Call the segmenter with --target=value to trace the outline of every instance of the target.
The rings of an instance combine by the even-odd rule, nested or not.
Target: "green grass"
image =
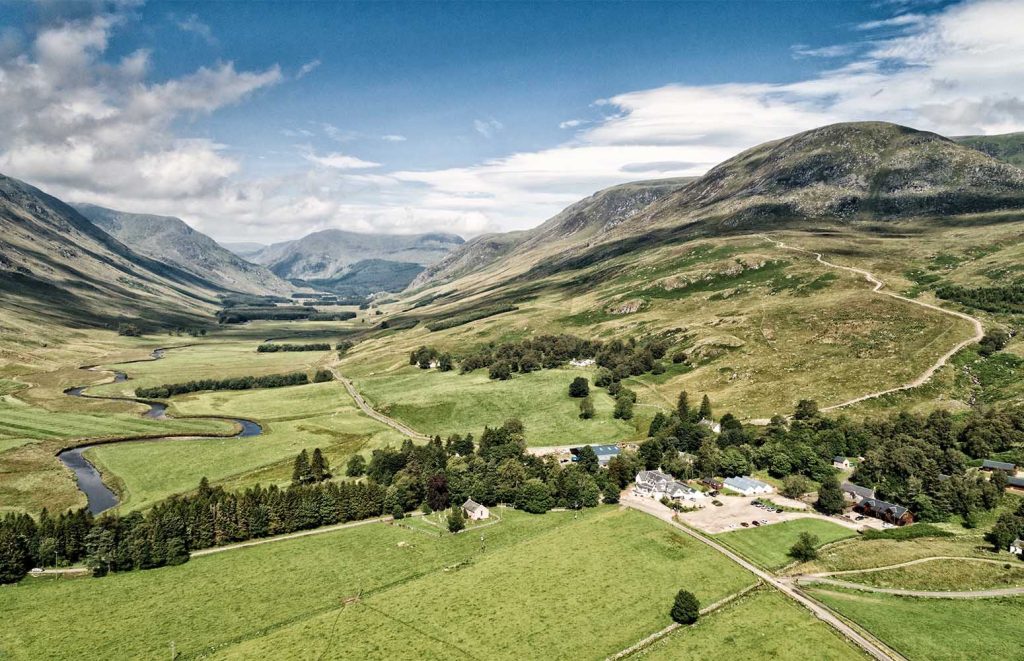
[[[934,661],[976,659],[1020,658],[1020,624],[1024,619],[1024,598],[964,600],[922,599],[839,590],[811,589],[810,594],[864,628],[901,654],[911,659],[928,659]]]
[[[785,522],[723,533],[715,536],[717,540],[728,546],[748,559],[766,568],[773,569],[781,567],[792,561],[788,553],[802,532],[807,532],[817,536],[822,545],[835,541],[854,536],[853,531],[840,525],[819,519],[803,518]]]
[[[290,480],[292,459],[303,449],[321,448],[337,473],[341,472],[348,457],[357,451],[366,454],[373,448],[401,444],[402,436],[360,412],[339,381],[276,389],[202,393],[174,398],[172,415],[230,415],[256,419],[265,426],[263,435],[248,438],[165,440],[97,446],[86,453],[107,474],[114,476],[124,496],[120,510],[143,509],[170,495],[194,490],[201,477],[236,488],[258,483],[280,483]]]
[[[594,370],[566,368],[514,375],[509,381],[490,380],[485,369],[464,375],[454,371],[446,373],[409,366],[384,373],[355,379],[356,386],[374,406],[423,433],[445,437],[453,433],[479,433],[485,425],[496,426],[513,416],[524,422],[528,444],[538,446],[613,442],[637,436],[636,428],[631,422],[612,419],[614,401],[601,389],[591,388],[596,415],[592,420],[579,419],[579,400],[568,396],[568,384],[578,375],[593,380]]]
[[[635,657],[650,661],[709,658],[715,658],[725,650],[736,658],[770,659],[781,661],[804,661],[809,658],[830,661],[865,658],[862,652],[853,646],[808,611],[774,590],[759,589],[702,618],[694,626],[682,627],[643,651]]]
[[[910,566],[860,574],[842,575],[842,580],[878,587],[935,591],[962,591],[1024,586],[1024,563],[1007,555],[1006,562],[1001,564],[960,560],[934,560]]]
[[[485,529],[486,548],[482,549],[478,534],[436,537],[394,526],[378,524],[198,558],[182,566],[115,575],[102,579],[56,580],[28,579],[5,590],[0,606],[0,657],[13,659],[156,658],[168,654],[171,640],[184,659],[213,654],[222,658],[448,658],[462,650],[479,658],[603,658],[667,625],[670,601],[681,585],[688,585],[707,604],[750,585],[754,578],[731,562],[652,517],[610,507],[583,512],[577,519],[569,512],[533,516],[509,510],[501,524]],[[88,613],[88,626],[65,626],[66,613]]]

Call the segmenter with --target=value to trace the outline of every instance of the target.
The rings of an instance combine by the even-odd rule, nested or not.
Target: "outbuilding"
[[[1024,490],[1024,477],[1011,476],[1007,478],[1007,485],[1008,487],[1020,490]]]
[[[852,467],[847,457],[841,456],[835,456],[832,460],[833,466],[841,470],[848,470]]]
[[[902,506],[873,498],[866,498],[854,506],[854,510],[864,515],[873,517],[898,526],[901,526],[913,523],[913,516],[907,508]]]
[[[748,496],[767,494],[773,492],[774,488],[768,484],[752,478],[748,476],[741,476],[726,478],[723,484],[724,488]]]
[[[618,456],[621,452],[620,448],[616,445],[612,444],[606,445],[589,445],[597,456],[599,464],[605,467],[612,458]],[[579,453],[584,446],[569,448],[573,461],[577,461]]]
[[[984,471],[1001,471],[1009,473],[1010,475],[1014,475],[1016,471],[1016,465],[1012,463],[987,459],[983,461],[981,468]]]
[[[855,501],[862,499],[871,499],[875,498],[875,493],[873,489],[854,484],[848,481],[844,481],[841,486],[842,491],[851,499]]]
[[[463,504],[462,509],[467,518],[471,520],[484,520],[489,518],[489,509],[485,506],[476,502],[471,499],[469,499]]]
[[[1009,552],[1015,555],[1019,556],[1024,555],[1024,539],[1016,538],[1009,546]]]

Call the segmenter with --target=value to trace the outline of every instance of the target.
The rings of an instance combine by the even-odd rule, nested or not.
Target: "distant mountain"
[[[952,138],[959,143],[971,147],[998,159],[1024,169],[1024,132],[985,136],[963,136]]]
[[[294,288],[263,267],[249,262],[223,247],[208,236],[195,230],[179,218],[173,217],[123,212],[88,204],[75,204],[75,208],[96,225],[134,250],[159,261],[176,266],[206,279],[226,289],[245,293],[265,295],[286,293]]]
[[[260,252],[266,248],[266,244],[251,242],[232,242],[230,243],[220,243],[223,247],[246,260],[250,260]]]
[[[363,295],[379,291],[396,291],[405,288],[423,269],[440,261],[450,252],[465,243],[462,238],[453,234],[435,233],[411,235],[368,234],[331,229],[310,234],[300,239],[271,245],[252,256],[253,260],[266,266],[281,278],[308,283],[313,286],[350,295],[357,291]]]
[[[549,248],[554,244],[584,241],[605,233],[665,196],[680,189],[695,178],[684,178],[641,181],[614,186],[600,191],[572,205],[537,227],[523,231],[482,235],[467,242],[433,266],[426,269],[410,286],[416,288],[448,281],[465,274],[483,269],[515,250],[527,251],[542,246]]]
[[[125,318],[140,322],[145,326],[189,325],[208,320],[220,294],[226,293],[221,286],[186,270],[158,261],[134,251],[98,227],[69,205],[21,181],[0,174],[0,309],[13,314],[23,313],[72,326],[112,326]]]

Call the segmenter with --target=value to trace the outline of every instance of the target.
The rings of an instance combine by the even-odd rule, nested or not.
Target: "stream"
[[[101,444],[160,439],[141,439],[137,437],[118,438],[62,450],[57,455],[58,459],[75,474],[78,488],[86,495],[89,512],[95,516],[116,506],[119,502],[119,498],[103,481],[100,473],[93,464],[86,459],[83,453],[87,450]],[[144,404],[149,407],[141,416],[152,419],[167,419],[167,405],[162,402],[138,399],[131,397],[91,395],[85,394],[85,390],[92,386],[81,386],[68,389],[64,391],[67,396],[116,401],[126,401]],[[241,430],[231,438],[246,438],[260,435],[263,430],[259,424],[251,420],[239,418],[218,418],[213,419],[227,420],[240,426]],[[155,349],[150,358],[129,362],[147,362],[164,358],[165,349]],[[118,383],[126,381],[129,377],[125,372],[113,371],[114,379],[110,383]],[[188,434],[187,438],[225,438],[217,435]],[[97,366],[86,366],[81,369],[104,371],[112,370],[97,370]]]

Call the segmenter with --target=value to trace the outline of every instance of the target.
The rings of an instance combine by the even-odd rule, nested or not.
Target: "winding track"
[[[847,401],[821,408],[820,411],[828,411],[842,408],[897,392],[916,388],[924,384],[958,352],[965,347],[979,342],[984,336],[984,329],[981,321],[970,315],[906,297],[889,291],[882,291],[885,283],[867,270],[835,264],[824,259],[821,253],[787,245],[781,241],[762,234],[757,234],[757,236],[777,245],[779,248],[814,255],[816,261],[828,267],[853,273],[861,276],[873,286],[872,292],[972,322],[975,332],[971,338],[961,341],[943,355],[921,375],[912,381],[892,388],[863,395]]]
[[[967,591],[927,591],[877,587],[851,582],[816,576],[801,576],[793,580],[798,585],[821,584],[859,591],[909,597],[941,599],[977,599],[1024,595],[1024,587],[1000,588],[987,590]]]
[[[430,441],[431,437],[416,431],[410,427],[376,410],[368,404],[349,379],[339,372],[336,367],[328,366],[336,379],[341,382],[358,407],[367,415],[373,419],[384,424],[413,439],[423,441]]]

